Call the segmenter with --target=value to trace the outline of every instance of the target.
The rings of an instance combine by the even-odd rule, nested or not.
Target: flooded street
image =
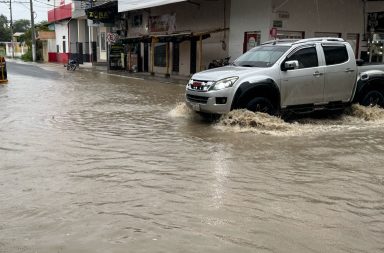
[[[86,71],[67,72],[60,66],[9,63],[9,83],[0,88],[0,253],[17,252],[39,253],[174,252],[384,252],[384,109],[354,107],[347,113],[334,119],[303,119],[288,123],[276,118],[236,111],[214,124],[205,122],[188,110],[183,103],[184,85],[179,85],[147,81]]]

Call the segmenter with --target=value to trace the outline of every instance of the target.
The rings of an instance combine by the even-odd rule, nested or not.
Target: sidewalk
[[[108,74],[112,75],[119,76],[134,78],[138,79],[155,81],[164,83],[168,83],[181,84],[186,85],[191,77],[188,76],[176,75],[172,75],[166,78],[164,74],[158,74],[152,75],[147,72],[138,72],[134,73],[134,72],[112,70],[108,71],[106,66],[94,66],[89,63],[84,64],[80,64],[79,68],[75,71],[88,71]],[[13,59],[7,58],[6,60],[10,62],[20,63],[27,64],[33,64],[37,66],[42,65],[61,66],[65,65],[61,63],[45,62],[41,63],[39,62],[35,63],[29,62],[25,62],[19,59]]]
[[[121,76],[126,77],[138,79],[155,81],[164,83],[168,83],[181,84],[185,85],[189,82],[190,76],[172,75],[166,78],[164,74],[159,74],[151,75],[150,73],[146,72],[130,72],[122,70],[107,70],[107,66],[105,65],[93,65],[89,63],[84,63],[86,64],[80,64],[79,69],[75,71],[89,71],[108,74],[117,76]]]
[[[174,75],[170,75],[172,76],[166,78],[164,74],[159,74],[151,75],[150,73],[146,72],[138,72],[136,73],[124,71],[111,71],[111,70],[107,73],[111,74],[129,77],[142,79],[147,80],[162,82],[167,83],[183,84],[186,85],[191,77],[186,76]],[[107,71],[106,68],[105,71]]]

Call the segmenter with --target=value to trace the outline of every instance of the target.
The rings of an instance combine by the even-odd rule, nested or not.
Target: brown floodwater
[[[354,106],[342,115],[323,118],[303,118],[288,122],[275,117],[243,111],[231,112],[216,123],[207,123],[188,109],[183,102],[184,86],[122,77],[85,71],[66,72],[62,66],[17,64],[9,62],[9,83],[0,87],[0,252],[52,253],[159,252],[384,252],[384,109]]]

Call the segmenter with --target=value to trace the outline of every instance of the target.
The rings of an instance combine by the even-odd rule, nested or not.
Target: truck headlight
[[[240,77],[229,77],[215,82],[212,87],[211,90],[221,90],[227,88],[232,87],[239,78]]]

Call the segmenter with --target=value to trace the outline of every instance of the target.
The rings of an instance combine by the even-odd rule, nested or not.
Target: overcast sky
[[[31,17],[30,12],[30,5],[29,0],[12,0],[12,11],[13,19],[14,21],[20,19],[26,19],[30,20]],[[48,2],[48,0],[33,0],[33,7],[35,14],[35,23],[38,23],[44,20],[48,20],[47,14],[48,10],[52,9],[53,7],[49,5],[53,2],[52,1]],[[8,0],[0,0],[0,15],[5,15],[8,19],[9,21],[10,17],[9,3],[1,3],[4,1],[10,1]]]

